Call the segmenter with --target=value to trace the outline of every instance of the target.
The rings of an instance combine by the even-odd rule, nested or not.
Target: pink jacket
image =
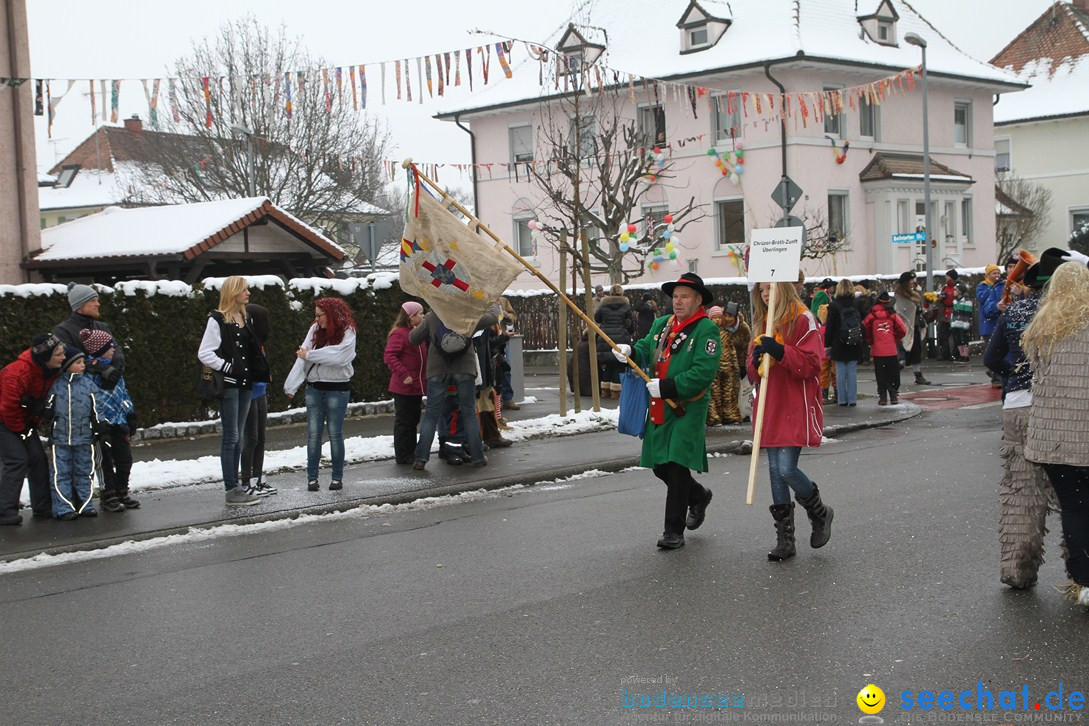
[[[768,389],[765,403],[767,410],[763,422],[761,448],[784,447],[818,447],[822,441],[823,417],[821,402],[820,370],[823,344],[816,319],[808,310],[797,319],[792,336],[784,340],[784,360],[772,364],[767,381]],[[755,382],[759,380],[752,362],[752,344],[750,344],[747,365],[748,377]],[[752,418],[755,425],[758,409],[755,400]],[[754,331],[754,342],[758,336]]]
[[[409,342],[409,328],[397,328],[389,335],[383,358],[385,363],[392,373],[389,385],[390,393],[405,395],[425,395],[426,391],[427,342],[416,344]],[[412,377],[412,384],[404,384],[405,377]]]
[[[901,317],[884,306],[877,303],[863,322],[864,336],[871,346],[871,355],[875,357],[890,357],[898,355],[897,342],[904,338],[907,332],[906,327]]]

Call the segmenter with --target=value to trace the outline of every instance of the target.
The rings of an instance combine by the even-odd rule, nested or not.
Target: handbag
[[[200,399],[208,401],[222,399],[225,385],[223,372],[204,365],[199,378],[197,386],[197,394]]]
[[[619,404],[618,432],[627,435],[636,436],[642,439],[645,433],[649,404],[649,393],[644,379],[629,368],[620,374],[621,382],[621,388]],[[638,350],[640,367],[646,370],[642,360],[643,354]]]

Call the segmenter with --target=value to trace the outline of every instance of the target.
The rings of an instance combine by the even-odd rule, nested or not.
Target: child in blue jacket
[[[137,419],[134,406],[123,377],[112,383],[103,379],[99,373],[89,373],[85,375],[94,385],[102,424],[98,438],[101,451],[102,507],[109,512],[119,512],[140,507],[140,502],[129,495],[129,481],[133,460],[130,443],[131,435],[135,430]],[[90,360],[110,366],[116,345],[112,336],[105,330],[82,329],[79,335],[85,352]]]
[[[52,444],[49,465],[53,517],[66,521],[75,519],[79,516],[98,516],[92,503],[93,455],[94,437],[98,422],[95,387],[87,376],[83,375],[85,364],[83,351],[71,346],[65,346],[65,358],[60,375],[51,387],[48,406],[53,412],[50,440]]]

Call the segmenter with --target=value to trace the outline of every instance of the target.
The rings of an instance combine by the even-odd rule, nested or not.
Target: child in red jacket
[[[897,344],[908,333],[903,319],[893,311],[893,302],[888,292],[883,290],[879,295],[873,309],[863,322],[863,327],[866,341],[871,347],[879,397],[878,405],[898,405],[898,391],[900,384],[900,366],[898,358]]]

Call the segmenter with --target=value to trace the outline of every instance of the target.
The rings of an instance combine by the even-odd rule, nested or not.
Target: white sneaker
[[[252,489],[252,492],[258,496],[270,496],[278,493],[278,489],[262,481],[256,484]]]
[[[261,501],[260,497],[249,493],[246,488],[239,486],[226,492],[225,499],[225,504],[229,506],[240,506],[255,505]]]
[[[1075,601],[1077,605],[1089,607],[1089,587],[1081,585]]]

